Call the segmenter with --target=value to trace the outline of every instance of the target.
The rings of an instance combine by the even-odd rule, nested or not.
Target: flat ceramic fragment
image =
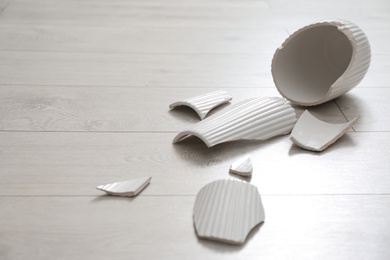
[[[229,170],[230,172],[241,176],[248,177],[252,175],[252,173],[253,169],[251,160],[249,157],[245,157],[236,161],[231,165]]]
[[[204,186],[198,193],[196,197],[193,213],[194,224],[197,234],[201,238],[216,240],[232,244],[243,244],[249,233],[255,226],[264,221],[265,217],[264,209],[262,203],[261,198],[256,186],[239,180],[218,180]]]
[[[151,177],[144,177],[136,179],[120,182],[119,182],[108,184],[97,186],[97,190],[101,190],[111,195],[122,196],[126,196],[130,197],[135,196],[140,192],[150,183]]]
[[[232,98],[231,94],[226,91],[220,90],[205,94],[195,97],[172,103],[169,107],[172,109],[178,106],[187,106],[191,108],[196,111],[202,121],[210,111],[214,108],[231,100]]]
[[[322,121],[313,116],[310,112],[306,110],[300,117],[297,122],[289,138],[297,145],[305,149],[315,151],[323,151],[330,145],[336,141],[350,129],[355,122],[359,119],[359,116],[355,117],[352,121],[340,124],[333,124]]]
[[[295,111],[285,99],[277,97],[258,97],[243,101],[197,123],[192,129],[188,129],[181,132],[172,140],[174,144],[192,135],[198,137],[209,147],[225,142],[240,140],[265,140],[276,136],[290,133],[297,120]]]
[[[348,21],[336,19],[326,20],[311,24],[298,30],[288,37],[285,41],[275,52],[272,63],[272,73],[274,82],[280,94],[294,104],[305,106],[311,106],[320,104],[340,96],[354,88],[364,77],[369,67],[371,59],[371,53],[369,41],[363,31],[356,25]]]

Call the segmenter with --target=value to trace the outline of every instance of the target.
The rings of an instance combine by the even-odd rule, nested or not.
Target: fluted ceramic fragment
[[[232,98],[231,94],[226,91],[222,90],[212,92],[208,93],[181,101],[173,102],[175,103],[170,104],[170,110],[178,106],[187,106],[191,108],[196,111],[202,121],[210,111],[214,108],[231,100]]]
[[[251,159],[248,157],[244,157],[236,161],[231,165],[229,170],[230,172],[241,176],[248,177],[252,175],[253,168],[252,165]]]
[[[249,183],[237,180],[219,180],[208,184],[200,190],[196,197],[193,214],[194,225],[198,236],[202,238],[210,239],[233,244],[243,244],[250,231],[257,225],[265,220],[264,210],[259,192],[255,186]]]
[[[97,189],[104,191],[109,194],[111,195],[122,196],[129,196],[127,197],[135,196],[141,191],[150,183],[151,177],[142,177],[140,178],[121,182],[117,182],[103,185],[97,186]]]
[[[300,117],[297,122],[289,138],[297,145],[305,149],[315,151],[322,151],[335,142],[350,129],[353,125],[359,118],[359,115],[349,122],[344,123],[340,124],[333,124],[322,121],[313,116],[310,112],[306,110]]]
[[[363,31],[356,25],[348,21],[334,19],[336,20],[326,20],[306,26],[298,30],[288,37],[282,45],[275,52],[272,63],[272,71],[273,79],[278,90],[285,98],[295,104],[306,106],[311,106],[320,104],[340,96],[354,88],[364,77],[369,68],[371,57],[371,53],[369,41]]]
[[[189,136],[193,135],[198,137],[209,147],[225,142],[240,140],[265,140],[276,136],[290,133],[297,119],[296,118],[295,110],[287,103],[285,99],[277,97],[258,97],[243,101],[224,110],[196,124],[193,128],[182,131],[174,138],[173,143],[177,143]]]

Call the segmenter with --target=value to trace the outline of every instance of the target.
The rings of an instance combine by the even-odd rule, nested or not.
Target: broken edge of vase
[[[290,133],[294,126],[297,120],[296,114],[294,109],[284,98],[276,97],[258,97],[243,101],[224,110],[199,122],[191,129],[187,129],[177,134],[173,140],[173,144],[179,142],[190,136],[197,136],[209,147],[225,142],[241,140],[265,140],[278,135],[282,135]]]
[[[356,116],[355,118],[348,122],[340,124],[334,124],[319,120],[319,119],[314,116],[307,110],[305,110],[298,120],[292,132],[291,133],[290,138],[293,142],[293,143],[302,148],[313,151],[322,151],[324,150],[336,141],[347,132],[360,117],[361,116]]]
[[[180,101],[175,102],[169,105],[169,108],[172,109],[179,106],[187,106],[191,108],[196,111],[196,112],[202,121],[211,110],[225,103],[229,102],[232,98],[231,94],[226,91],[222,90],[212,92],[208,93],[198,96]]]
[[[138,195],[145,187],[149,184],[152,177],[148,176],[147,177],[143,177],[131,180],[126,181],[118,182],[102,185],[95,187],[99,190],[105,191],[108,194],[118,196],[125,196],[130,197]]]
[[[245,177],[250,177],[252,174],[253,169],[251,160],[249,156],[245,157],[244,157],[232,163],[232,164],[230,167],[229,172]]]

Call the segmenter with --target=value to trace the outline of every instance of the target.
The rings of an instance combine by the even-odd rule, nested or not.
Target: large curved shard
[[[264,221],[265,217],[264,209],[261,200],[257,187],[249,183],[237,180],[219,180],[208,184],[200,190],[196,197],[193,214],[194,225],[198,236],[202,238],[210,239],[233,244],[243,244],[249,233],[255,226]]]
[[[297,145],[305,149],[315,151],[322,151],[335,142],[350,129],[355,122],[359,119],[359,116],[355,117],[352,121],[341,124],[333,124],[322,121],[313,116],[307,109],[300,117],[293,130],[289,138]]]
[[[210,111],[214,108],[231,100],[232,98],[231,94],[226,91],[222,90],[215,91],[205,94],[191,98],[180,101],[175,102],[169,105],[169,108],[172,109],[178,106],[187,106],[191,108],[196,111],[202,121]]]
[[[265,140],[276,136],[290,133],[294,126],[297,120],[295,111],[285,99],[277,97],[259,97],[246,100],[235,105],[198,123],[191,129],[185,130],[181,132],[172,140],[174,144],[192,135],[198,137],[209,147],[225,142],[240,140]]]

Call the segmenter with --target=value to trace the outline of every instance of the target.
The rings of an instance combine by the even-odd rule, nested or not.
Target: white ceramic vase
[[[272,75],[276,86],[281,95],[294,104],[305,106],[311,106],[320,104],[340,96],[354,88],[364,77],[369,67],[371,56],[370,46],[367,38],[363,31],[353,23],[342,20],[325,20],[320,22],[311,24],[298,30],[286,39],[282,46],[277,49],[272,60]]]

